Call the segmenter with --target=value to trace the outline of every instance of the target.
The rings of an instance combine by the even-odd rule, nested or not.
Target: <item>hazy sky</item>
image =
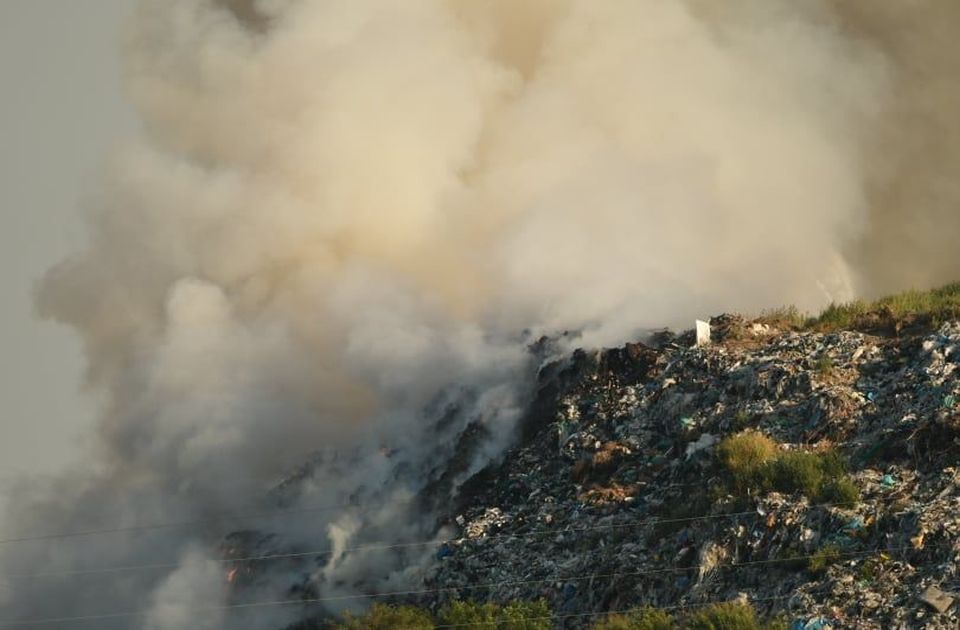
[[[79,345],[74,334],[55,324],[37,321],[32,312],[32,289],[39,276],[63,255],[78,248],[84,239],[77,207],[97,186],[98,170],[111,145],[133,128],[131,115],[121,96],[117,50],[121,20],[134,0],[0,0],[0,212],[0,278],[4,298],[0,316],[0,346],[3,354],[0,377],[0,479],[22,472],[30,473],[54,469],[73,456],[83,428],[91,426],[94,403],[80,392],[82,364]]]

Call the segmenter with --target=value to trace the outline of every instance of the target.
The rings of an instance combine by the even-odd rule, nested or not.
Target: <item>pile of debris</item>
[[[541,368],[539,392],[526,419],[518,446],[460,487],[459,500],[442,523],[461,536],[442,545],[414,603],[436,610],[451,598],[501,602],[544,598],[568,628],[590,625],[589,614],[647,605],[678,608],[744,598],[767,616],[785,616],[794,628],[957,628],[960,623],[960,344],[960,323],[945,324],[934,333],[903,337],[878,337],[856,332],[819,333],[786,331],[733,316],[712,319],[710,344],[700,333],[654,335],[647,343],[591,352],[581,350]],[[824,503],[794,492],[734,492],[714,451],[724,438],[747,430],[760,431],[786,450],[837,451],[845,457],[861,498],[855,503]]]

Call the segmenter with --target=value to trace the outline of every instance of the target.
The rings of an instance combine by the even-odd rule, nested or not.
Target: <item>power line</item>
[[[354,503],[345,504],[269,510],[245,513],[223,513],[219,515],[200,519],[114,527],[28,536],[4,539],[0,539],[0,545],[33,541],[44,541],[102,534],[110,534],[126,532],[135,532],[182,527],[226,521],[254,519],[303,513],[313,513],[343,509],[351,507],[359,507]],[[400,504],[410,503],[412,501],[405,501]]]
[[[343,509],[360,506],[355,502],[343,504],[257,511],[246,513],[229,513],[225,512],[215,516],[190,520],[144,524],[65,532],[0,539],[0,545],[37,541],[45,541],[95,535],[145,531],[174,528],[234,520],[241,520],[263,518],[303,513],[313,513]],[[666,489],[703,486],[703,482],[680,484],[670,484]],[[398,506],[414,503],[414,498],[398,502]],[[826,507],[831,504],[822,504]]]
[[[483,584],[427,589],[416,589],[380,593],[360,594],[284,600],[274,600],[215,606],[200,607],[186,611],[196,613],[217,611],[254,609],[271,607],[316,604],[388,597],[397,597],[456,592],[494,588],[501,586],[519,586],[557,582],[571,582],[598,579],[610,579],[688,571],[693,570],[697,567],[662,567],[664,568],[630,572],[619,572],[522,580],[509,580]],[[145,615],[144,611],[124,611],[67,617],[56,617],[0,621],[0,626],[31,625],[137,617]],[[737,570],[751,566],[779,564],[814,558],[816,554],[717,565],[717,569],[732,569]],[[875,549],[856,552],[839,552],[837,557],[853,557],[870,555],[883,552],[894,553],[911,550],[912,546],[890,549]]]
[[[360,506],[357,502],[336,505],[314,506],[295,508],[255,511],[246,513],[231,513],[225,512],[215,516],[189,520],[113,527],[28,536],[0,539],[0,545],[37,541],[66,539],[103,534],[117,534],[127,532],[139,532],[163,529],[171,529],[234,520],[242,520],[264,518],[297,514],[324,512]],[[704,485],[703,481],[690,483],[671,484],[664,489],[699,487]],[[400,505],[407,505],[415,502],[415,499],[407,499],[396,503]]]
[[[614,530],[648,526],[734,518],[761,515],[755,510],[740,512],[665,519],[657,517],[624,523],[568,529],[550,528],[515,534],[497,534],[473,539],[465,537],[440,540],[435,539],[415,541],[403,543],[388,543],[381,541],[338,550],[337,553],[347,553],[399,549],[448,544],[455,541],[468,540],[484,543],[491,541],[529,538],[542,535],[565,534],[576,534],[593,531]],[[145,570],[176,569],[180,563],[159,563],[44,572],[32,574],[17,574],[4,576],[8,579],[26,580],[48,577],[62,577],[118,573]],[[334,554],[332,549],[302,551],[210,560],[222,564],[233,564],[314,557],[321,557]],[[810,509],[833,507],[845,504],[833,503],[809,505]]]
[[[246,513],[221,513],[220,515],[199,519],[180,521],[142,524],[136,525],[53,533],[49,534],[0,539],[0,545],[37,541],[44,541],[96,535],[168,529],[226,521],[276,517],[294,514],[325,512],[361,506],[354,502],[344,504],[258,511]],[[671,484],[667,489],[687,487],[697,487],[702,486],[702,482],[684,484]],[[414,503],[415,499],[408,499],[397,503],[397,505],[406,505]]]
[[[345,504],[256,511],[245,513],[224,512],[218,515],[199,519],[169,522],[152,523],[85,530],[73,531],[0,539],[0,545],[36,541],[54,540],[103,534],[109,534],[166,529],[234,520],[240,520],[264,518],[302,513],[312,513],[337,510],[361,506],[357,502],[345,503]],[[702,486],[703,482],[685,484],[672,484],[665,489]],[[415,498],[397,501],[397,505],[408,505],[416,502]]]

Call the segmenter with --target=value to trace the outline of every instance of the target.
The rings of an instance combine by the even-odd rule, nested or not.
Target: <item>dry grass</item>
[[[667,612],[650,607],[645,607],[623,614],[610,615],[594,625],[592,630],[674,630],[676,626],[672,616]]]
[[[947,320],[960,319],[960,283],[954,283],[931,290],[911,290],[883,297],[874,301],[860,300],[830,305],[817,315],[805,314],[794,306],[785,306],[761,313],[756,321],[783,329],[834,332],[844,330],[869,330],[887,329],[897,333],[905,322],[908,326],[935,327]]]
[[[800,451],[782,452],[772,439],[756,431],[747,431],[725,438],[717,447],[718,458],[729,475],[734,491],[743,494],[753,491],[765,492],[774,491],[789,493],[801,493],[812,500],[842,504],[856,504],[859,500],[859,490],[848,474],[843,459],[832,450],[818,452]]]
[[[762,472],[768,463],[776,458],[779,450],[776,441],[757,431],[744,431],[723,440],[717,447],[717,453],[721,462],[731,475],[735,486],[740,491],[745,491],[760,484]]]

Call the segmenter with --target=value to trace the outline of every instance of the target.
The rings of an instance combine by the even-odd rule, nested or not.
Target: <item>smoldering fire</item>
[[[413,519],[405,507],[422,488],[432,467],[450,456],[450,438],[472,421],[483,425],[485,445],[451,485],[503,450],[524,401],[529,359],[519,335],[579,329],[583,345],[620,341],[633,331],[728,309],[750,310],[790,302],[805,306],[950,278],[958,269],[957,254],[936,246],[957,233],[959,191],[948,175],[960,164],[960,91],[947,59],[956,59],[959,5],[944,2],[739,0],[735,2],[580,0],[428,0],[414,3],[391,0],[143,0],[130,20],[125,49],[129,94],[143,121],[143,132],[115,157],[98,204],[89,209],[89,247],[52,269],[39,291],[39,312],[74,328],[85,342],[89,382],[105,395],[103,414],[89,467],[14,491],[4,535],[136,523],[192,521],[262,499],[279,478],[318,451],[328,453],[286,504],[346,506],[267,522],[293,546],[330,549],[329,561],[311,580],[320,593],[386,588],[410,580],[423,556],[347,551],[361,541],[431,536],[429,513]],[[11,618],[137,609],[146,628],[223,627],[227,611],[197,617],[190,611],[228,600],[223,567],[210,556],[224,530],[208,522],[194,528],[128,532],[4,548],[0,574],[63,573],[93,567],[155,564],[175,557],[177,568],[79,580],[60,576],[17,582],[0,596]],[[461,404],[441,431],[424,409],[443,405],[447,396]],[[290,580],[265,581],[249,597],[275,598]],[[281,624],[283,611],[230,623]]]

